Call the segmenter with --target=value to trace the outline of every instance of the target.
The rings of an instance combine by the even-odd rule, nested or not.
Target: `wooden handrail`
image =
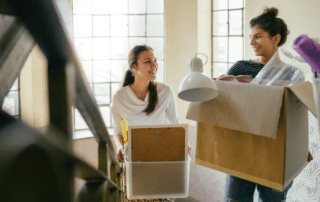
[[[42,50],[48,61],[61,61],[67,63],[69,63],[75,67],[76,91],[76,98],[75,96],[76,106],[100,145],[105,143],[108,147],[108,150],[113,161],[117,164],[117,168],[121,168],[117,160],[115,149],[110,136],[92,92],[92,91],[86,78],[76,52],[63,23],[57,7],[52,0],[10,0],[9,3],[19,16],[25,23]]]
[[[0,106],[2,106],[3,101],[5,97],[9,92],[11,88],[19,74],[27,58],[35,45],[35,43],[32,37],[25,26],[21,21],[14,17],[10,16],[1,16],[1,21],[0,28],[1,26],[0,39],[0,94]]]

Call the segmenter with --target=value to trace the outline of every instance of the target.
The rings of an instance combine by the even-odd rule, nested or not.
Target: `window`
[[[213,67],[214,77],[221,75],[226,73],[227,71],[235,62],[244,58],[244,28],[243,24],[244,20],[244,0],[213,0],[213,32],[212,30],[213,36],[212,40],[213,44],[212,48],[213,48],[212,56],[213,60]]]
[[[2,107],[2,109],[11,115],[17,118],[19,118],[20,110],[19,93],[19,89],[18,82],[19,84],[19,79],[16,79],[8,94],[5,98]]]
[[[88,80],[91,86],[103,117],[107,127],[112,129],[112,116],[111,107],[112,99],[122,80],[125,72],[128,68],[127,57],[129,50],[134,46],[140,44],[147,44],[153,48],[158,61],[158,68],[157,81],[164,82],[164,0],[73,0],[73,25],[74,43]],[[87,130],[88,127],[77,110],[75,110],[75,130]]]

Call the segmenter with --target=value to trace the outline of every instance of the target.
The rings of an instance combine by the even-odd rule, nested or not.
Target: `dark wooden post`
[[[50,59],[48,62],[48,78],[49,100],[50,124],[62,132],[62,134],[66,136],[67,144],[69,148],[72,148],[72,107],[74,99],[75,84],[74,81],[74,67],[62,59]],[[74,170],[69,168],[73,165],[66,165],[64,171],[65,172],[61,172],[59,177],[64,177],[65,179],[64,189],[66,189],[64,193],[69,193],[68,197],[70,202],[74,196]]]

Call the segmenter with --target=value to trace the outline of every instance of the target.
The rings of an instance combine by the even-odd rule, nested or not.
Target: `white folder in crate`
[[[184,198],[188,196],[190,162],[188,156],[188,124],[167,124],[165,125],[128,126],[127,158],[126,165],[127,191],[127,198],[131,200],[134,199],[146,199],[169,198]]]

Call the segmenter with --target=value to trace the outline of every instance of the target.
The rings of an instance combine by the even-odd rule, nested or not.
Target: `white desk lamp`
[[[185,77],[180,84],[178,92],[178,97],[183,100],[185,100],[191,102],[202,102],[210,100],[216,98],[218,95],[218,89],[214,81],[203,73],[203,67],[202,60],[196,56],[198,53],[193,58],[189,60],[189,62],[190,74]]]

